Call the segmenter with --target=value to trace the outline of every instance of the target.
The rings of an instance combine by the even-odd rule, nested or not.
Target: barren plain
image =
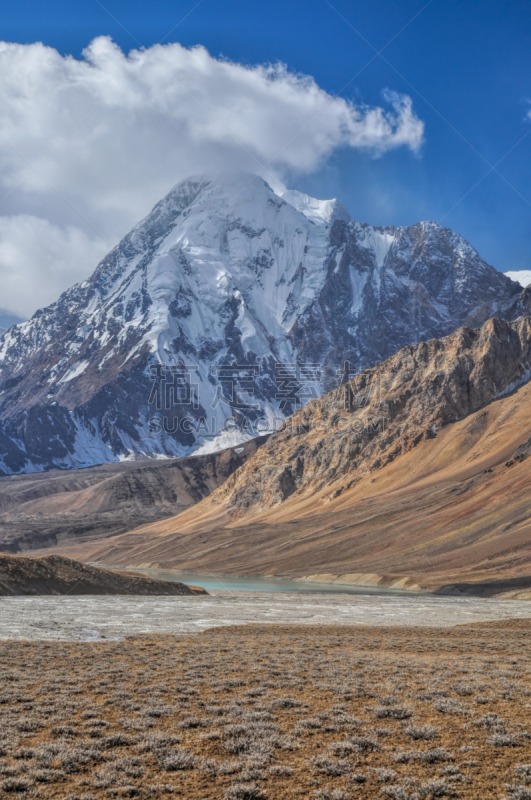
[[[0,796],[8,798],[47,798],[61,800],[102,800],[115,797],[159,798],[168,796],[199,800],[285,800],[295,797],[319,800],[468,798],[526,800],[531,796],[531,666],[530,621],[507,621],[441,628],[254,625],[213,629],[193,636],[148,636],[108,642],[4,642],[0,651],[2,730],[0,738]]]

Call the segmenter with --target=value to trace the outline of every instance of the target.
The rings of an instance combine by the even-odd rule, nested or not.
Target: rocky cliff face
[[[434,439],[440,429],[479,410],[497,398],[509,393],[531,379],[531,317],[526,317],[510,323],[495,318],[489,320],[479,329],[462,328],[450,336],[406,347],[380,365],[364,371],[348,384],[312,402],[291,417],[277,433],[273,434],[257,454],[211,495],[210,502],[227,505],[234,517],[263,510],[282,502],[293,495],[328,491],[328,498],[332,500],[365,476],[389,463],[426,439]]]
[[[478,325],[494,314],[513,317],[522,311],[518,306],[521,287],[484,262],[469,244],[451,231],[428,221],[406,228],[377,228],[351,221],[346,210],[334,201],[318,201],[292,191],[278,197],[262,179],[231,175],[214,178],[199,176],[182,182],[103,260],[90,279],[66,292],[51,307],[38,311],[30,321],[14,326],[0,338],[0,474],[84,466],[145,456],[165,457],[215,449],[270,431],[300,406],[409,344],[449,333],[461,325]]]

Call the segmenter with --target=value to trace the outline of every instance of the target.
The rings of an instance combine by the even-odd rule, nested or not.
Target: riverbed
[[[215,627],[255,623],[350,626],[418,626],[443,627],[474,622],[531,618],[531,602],[510,600],[400,595],[299,593],[213,590],[208,596],[160,597],[75,597],[69,596],[5,597],[0,599],[0,639],[95,641],[109,639],[121,639],[142,634],[179,634],[196,633]]]

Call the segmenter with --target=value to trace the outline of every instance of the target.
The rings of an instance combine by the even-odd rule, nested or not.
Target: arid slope
[[[60,470],[0,478],[0,551],[19,552],[102,536],[106,537],[129,530],[133,527],[172,516],[198,502],[219,486],[257,450],[265,436],[238,447],[207,455],[158,461],[154,459],[105,465],[77,470]]]
[[[331,393],[303,408],[215,493],[187,512],[75,552],[89,560],[124,565],[153,565],[203,571],[299,576],[364,576],[364,583],[383,575],[409,579],[403,583],[434,587],[450,581],[524,575],[531,572],[531,459],[531,395],[528,386],[531,343],[531,318],[524,318],[510,324],[493,318],[479,330],[461,329],[451,336],[405,348],[375,369],[365,371],[340,392]]]

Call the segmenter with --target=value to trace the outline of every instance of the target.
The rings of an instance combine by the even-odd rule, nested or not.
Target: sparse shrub
[[[461,775],[461,771],[459,767],[454,765],[447,765],[441,769],[441,774],[443,775],[456,776]]]
[[[351,763],[345,759],[333,759],[322,756],[317,756],[312,758],[311,762],[315,772],[332,776],[337,776],[346,774],[350,772],[352,768]]]
[[[13,758],[18,759],[22,759],[26,760],[33,759],[35,755],[35,748],[26,748],[22,747],[24,748],[20,748],[13,753]]]
[[[372,751],[376,751],[380,749],[379,743],[373,738],[369,736],[351,736],[346,742],[353,746],[355,750],[362,752]]]
[[[531,789],[528,789],[524,786],[508,786],[508,792],[505,796],[505,800],[531,800]]]
[[[475,694],[476,689],[473,685],[465,683],[461,683],[454,686],[454,690],[458,695],[463,696],[471,696]]]
[[[40,721],[34,718],[25,717],[20,719],[15,723],[15,727],[17,731],[24,732],[33,732],[42,727]]]
[[[341,716],[337,716],[335,721],[340,729],[347,730],[358,727],[362,723],[359,719],[348,714],[342,714]]]
[[[142,777],[144,773],[144,768],[140,759],[131,757],[115,759],[112,763],[113,769],[123,773],[129,777],[134,778]]]
[[[382,768],[376,768],[374,771],[376,775],[378,781],[382,783],[387,783],[394,779],[397,775],[396,771],[392,769]]]
[[[29,779],[21,778],[17,778],[13,777],[0,781],[0,790],[7,793],[24,792],[28,791],[31,787],[32,783]]]
[[[196,762],[196,766],[208,774],[213,777],[218,774],[218,763],[213,759],[202,758]]]
[[[168,757],[163,758],[161,766],[168,771],[189,770],[195,768],[195,758],[191,752],[183,748],[175,748]]]
[[[463,704],[450,698],[442,698],[433,702],[433,708],[441,713],[450,714],[465,714],[469,713],[468,708]]]
[[[118,796],[123,797],[135,797],[140,794],[140,790],[137,786],[126,784],[128,785],[121,786],[118,790]]]
[[[491,745],[497,747],[513,747],[518,746],[518,742],[511,736],[501,733],[496,733],[486,739],[486,742]]]
[[[243,781],[251,781],[263,779],[265,776],[264,771],[257,765],[249,765],[241,771],[239,778]]]
[[[531,764],[523,764],[517,765],[514,769],[514,771],[517,776],[521,780],[526,784],[531,783]]]
[[[160,751],[166,751],[169,747],[179,743],[180,739],[179,737],[156,732],[148,734],[136,745],[137,752],[145,753],[149,752],[154,753],[160,753]]]
[[[249,733],[249,728],[247,725],[237,724],[230,724],[225,726],[223,730],[223,738],[233,738],[245,735]]]
[[[423,740],[428,741],[435,738],[440,729],[431,725],[409,725],[404,730],[405,734],[410,738],[414,740]]]
[[[430,779],[430,780],[423,782],[419,788],[419,792],[418,793],[420,798],[435,798],[454,797],[457,793],[454,786],[445,779]]]
[[[127,734],[119,733],[113,733],[105,736],[102,741],[102,745],[107,748],[110,748],[126,746],[137,744],[138,739],[134,737]]]
[[[186,729],[192,729],[202,727],[207,727],[211,724],[212,720],[209,718],[189,717],[184,719],[179,722],[179,727]]]
[[[505,721],[495,713],[490,713],[478,718],[472,720],[472,724],[478,727],[498,732],[505,731]]]
[[[64,800],[96,800],[95,796],[91,794],[87,793],[81,794],[83,795],[72,794],[65,797]]]
[[[236,737],[228,739],[223,742],[224,749],[231,755],[238,755],[244,753],[248,753],[250,749],[251,744],[250,739],[241,737]]]
[[[282,698],[278,698],[272,702],[272,706],[276,708],[288,709],[289,708],[300,707],[302,704],[300,700],[288,696]]]
[[[440,762],[451,761],[455,760],[453,756],[449,751],[444,748],[436,748],[431,750],[421,751],[411,750],[406,752],[401,751],[393,755],[394,760],[398,763],[406,763],[413,761],[430,764]]]
[[[332,743],[327,747],[328,752],[334,755],[339,756],[344,755],[348,755],[354,752],[359,752],[360,748],[348,740],[337,742]]]
[[[371,710],[373,714],[376,718],[385,718],[401,720],[410,718],[413,714],[413,710],[408,707],[397,705],[381,705],[373,708]]]
[[[419,800],[419,796],[417,792],[411,790],[409,786],[401,784],[394,784],[396,785],[385,786],[381,788],[381,794],[393,800]]]
[[[298,721],[295,730],[298,732],[305,732],[312,731],[318,729],[322,727],[322,721],[317,717],[303,719]]]
[[[40,769],[33,773],[34,778],[38,782],[46,783],[50,783],[57,782],[61,780],[65,777],[61,771],[52,769]]]
[[[293,774],[294,768],[289,765],[273,765],[268,768],[268,774],[274,777],[285,777]]]
[[[219,765],[218,772],[222,775],[234,774],[240,772],[242,768],[242,763],[238,761],[226,761]]]
[[[224,800],[265,800],[265,796],[258,786],[254,784],[235,784],[227,790],[224,796]]]

